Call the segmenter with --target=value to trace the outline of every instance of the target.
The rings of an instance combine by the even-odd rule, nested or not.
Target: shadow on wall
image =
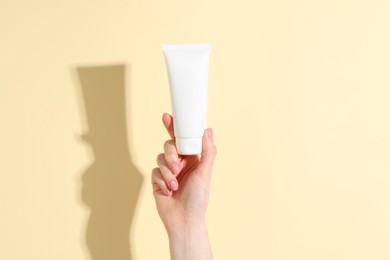
[[[90,210],[86,229],[85,240],[92,260],[106,260],[110,259],[121,260],[133,260],[130,236],[131,227],[143,180],[143,176],[133,163],[128,147],[128,134],[126,120],[125,85],[126,65],[105,66],[77,67],[76,72],[80,85],[88,131],[81,137],[92,149],[94,160],[83,173],[82,180],[81,198]]]

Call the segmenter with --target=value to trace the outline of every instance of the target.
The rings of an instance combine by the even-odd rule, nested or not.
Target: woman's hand
[[[210,182],[214,160],[216,155],[216,148],[214,142],[212,129],[206,129],[203,136],[202,147],[202,155],[197,155],[183,156],[178,154],[175,144],[173,122],[173,118],[168,114],[164,114],[162,119],[163,123],[171,138],[164,143],[164,153],[159,154],[157,158],[157,168],[153,169],[152,176],[153,193],[159,215],[167,231],[170,241],[171,255],[173,259],[212,259],[210,246],[208,240],[207,230],[205,224],[205,217],[209,196]],[[191,251],[192,246],[195,252]]]

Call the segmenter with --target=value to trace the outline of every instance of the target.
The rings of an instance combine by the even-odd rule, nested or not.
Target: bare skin
[[[157,156],[157,167],[152,170],[152,180],[153,192],[158,212],[161,219],[165,227],[169,238],[171,259],[174,260],[206,260],[213,259],[205,221],[205,216],[208,203],[212,169],[217,150],[214,142],[212,129],[206,129],[204,133],[202,144],[202,155],[197,155],[183,156],[178,154],[175,144],[173,123],[173,119],[171,115],[165,113],[162,118],[163,123],[171,138],[164,143],[164,152]]]

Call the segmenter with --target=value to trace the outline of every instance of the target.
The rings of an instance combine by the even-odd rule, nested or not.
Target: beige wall
[[[215,259],[316,260],[389,260],[390,253],[390,2],[386,0],[358,1],[347,0],[315,1],[304,0],[248,1],[139,1],[3,1],[0,7],[0,259],[15,260],[89,259],[91,252],[94,259],[169,259],[166,235],[155,210],[149,175],[166,137],[160,119],[162,112],[170,110],[167,76],[161,49],[161,43],[211,42],[213,46],[210,68],[209,113],[208,125],[214,127],[219,151],[213,179],[208,222]]]

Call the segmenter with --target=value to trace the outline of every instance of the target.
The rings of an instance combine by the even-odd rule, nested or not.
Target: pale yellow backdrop
[[[208,224],[215,259],[226,260],[248,259],[261,260],[390,260],[390,2],[386,0],[358,1],[354,0],[196,1],[170,0],[40,1],[0,0],[0,260],[57,260],[84,259],[101,260],[170,259],[165,232],[156,212],[150,185],[150,172],[167,136],[163,129],[160,117],[170,106],[166,69],[161,49],[163,43],[211,42],[213,47],[211,56],[208,125],[214,128],[219,152],[214,171],[208,217]]]

